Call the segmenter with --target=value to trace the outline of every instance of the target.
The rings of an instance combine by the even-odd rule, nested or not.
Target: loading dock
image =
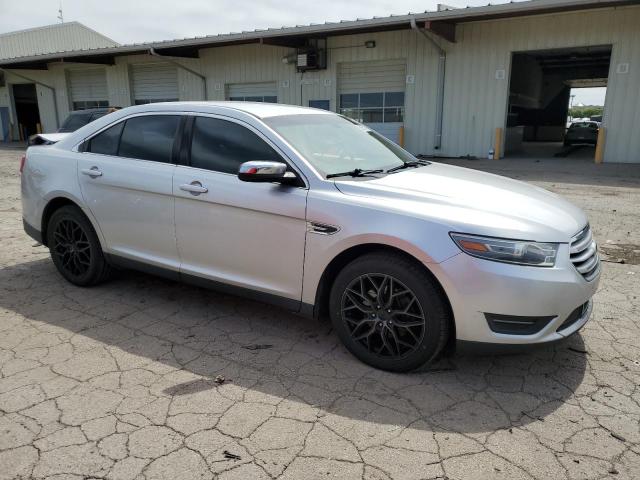
[[[13,84],[11,89],[17,122],[16,123],[18,132],[14,132],[14,139],[25,140],[31,135],[38,133],[41,128],[40,114],[38,105],[36,85],[33,83],[26,83],[22,84]]]
[[[505,157],[536,158],[550,158],[556,156],[583,158],[595,158],[595,145],[564,146],[569,111],[571,89],[577,87],[606,87],[608,82],[612,49],[610,45],[596,46],[521,52],[513,52],[512,57],[504,146]]]

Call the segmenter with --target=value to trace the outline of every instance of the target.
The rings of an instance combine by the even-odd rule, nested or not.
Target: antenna
[[[60,0],[59,6],[58,15],[57,17],[60,22],[60,23],[64,23],[63,10],[62,0]]]

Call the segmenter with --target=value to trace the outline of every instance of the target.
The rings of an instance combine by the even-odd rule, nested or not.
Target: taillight
[[[19,170],[22,175],[22,171],[23,172],[26,161],[26,155],[24,155],[21,157],[20,164],[20,168]]]

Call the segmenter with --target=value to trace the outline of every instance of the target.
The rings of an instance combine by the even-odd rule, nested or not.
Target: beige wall
[[[505,127],[512,52],[596,45],[612,45],[613,49],[604,123],[608,131],[605,155],[606,162],[640,162],[640,136],[631,133],[640,121],[640,6],[468,23],[457,26],[457,43],[440,42],[447,51],[446,83],[443,122],[443,149],[434,151],[438,54],[426,39],[411,30],[333,37],[328,40],[328,65],[326,70],[299,74],[293,65],[283,63],[281,58],[293,52],[291,48],[259,44],[202,49],[199,59],[178,59],[184,65],[207,76],[208,100],[224,100],[227,85],[234,83],[277,82],[279,102],[299,105],[311,99],[329,99],[332,111],[337,109],[337,70],[340,62],[395,59],[406,60],[406,71],[415,81],[406,85],[405,120],[406,147],[414,153],[457,156],[470,155],[484,157],[493,145],[495,127]],[[129,64],[162,60],[148,55],[117,57],[115,66],[105,66],[110,104],[124,107],[131,104]],[[51,64],[48,71],[26,72],[56,88],[60,119],[65,120],[69,107],[65,70],[71,68],[95,68],[95,65]],[[179,96],[181,100],[204,100],[204,90],[201,78],[183,70],[178,70]],[[50,91],[39,88],[44,129],[52,130],[55,124]],[[629,73],[615,73],[620,63],[629,63]],[[363,46],[366,40],[375,40],[377,47],[368,49]],[[6,90],[0,89],[0,105],[7,102]],[[505,70],[504,79],[496,79],[497,70]]]
[[[495,128],[504,127],[508,98],[511,52],[595,45],[613,45],[604,122],[607,132],[605,162],[640,162],[640,136],[631,134],[640,119],[640,7],[626,7],[614,9],[610,8],[585,12],[548,15],[509,20],[478,22],[460,25],[457,30],[458,43],[448,46],[443,143],[443,151],[453,156],[468,155],[485,155],[491,147]],[[616,69],[619,63],[629,63],[629,74],[617,74]],[[496,70],[507,70],[504,80],[496,80]]]

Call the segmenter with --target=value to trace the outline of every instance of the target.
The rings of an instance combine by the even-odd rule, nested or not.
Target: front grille
[[[591,281],[598,275],[600,263],[597,251],[597,245],[593,238],[589,225],[588,224],[585,228],[572,238],[570,245],[570,258],[576,269],[587,281]]]

